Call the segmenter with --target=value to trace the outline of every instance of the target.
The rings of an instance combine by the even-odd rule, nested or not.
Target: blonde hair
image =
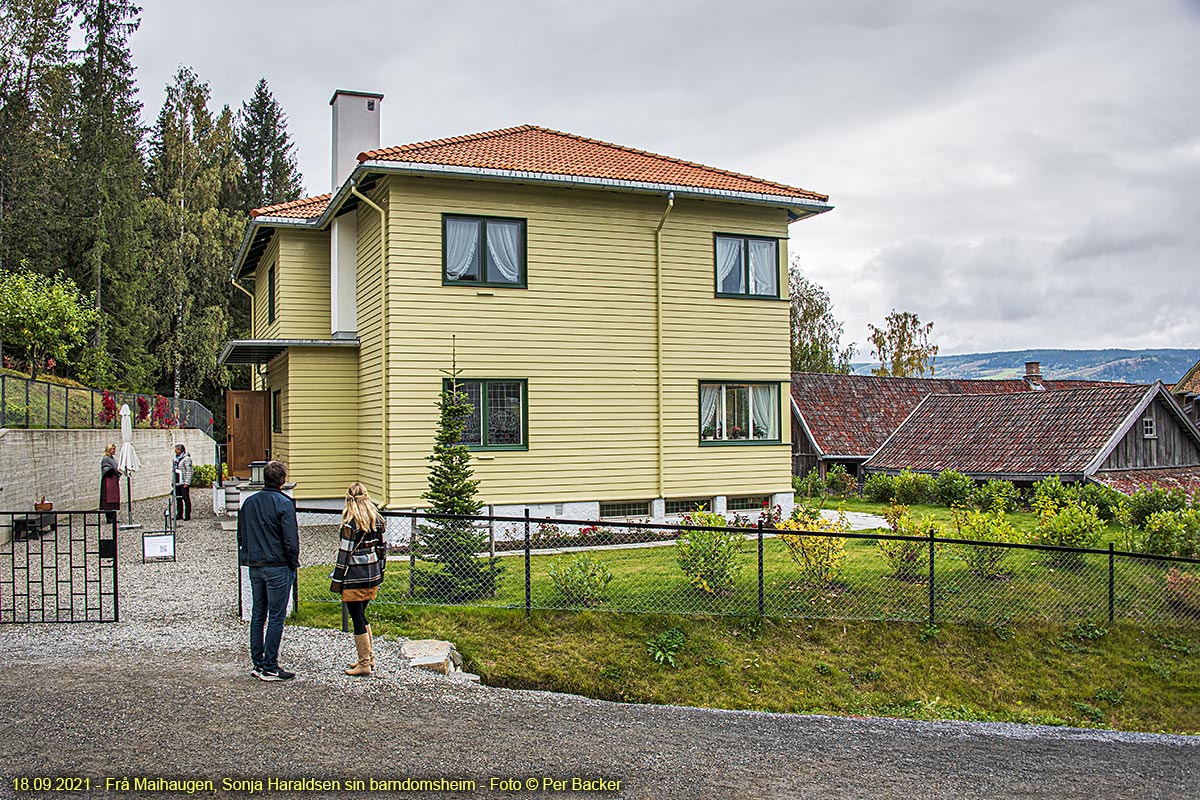
[[[347,490],[344,508],[342,514],[342,521],[343,525],[352,523],[357,530],[361,532],[372,531],[376,528],[379,518],[378,510],[371,501],[368,493],[361,483],[355,482]]]
[[[116,454],[117,449],[115,444],[110,444],[105,447],[104,454],[107,455],[112,456]]]

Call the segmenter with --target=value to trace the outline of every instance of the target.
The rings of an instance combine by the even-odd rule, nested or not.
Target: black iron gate
[[[115,521],[108,521],[104,512],[0,512],[0,623],[75,622],[115,622],[119,620],[117,545],[117,527]]]

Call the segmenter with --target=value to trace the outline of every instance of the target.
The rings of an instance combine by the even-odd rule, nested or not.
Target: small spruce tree
[[[434,599],[451,602],[494,596],[502,569],[496,557],[479,556],[487,547],[487,536],[469,520],[456,517],[477,515],[483,504],[475,497],[479,481],[473,478],[469,449],[462,441],[466,420],[474,409],[459,384],[460,372],[452,355],[452,366],[438,404],[440,418],[433,451],[428,458],[430,465],[428,490],[421,497],[429,502],[427,522],[417,526],[417,555],[424,564],[414,572],[414,586],[419,593]]]

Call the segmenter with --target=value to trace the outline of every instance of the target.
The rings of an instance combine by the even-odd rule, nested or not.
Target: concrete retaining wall
[[[60,510],[90,510],[98,507],[100,475],[99,464],[105,448],[109,443],[121,446],[120,430],[33,430],[0,428],[0,511],[32,511],[32,503],[44,496]],[[215,464],[215,442],[211,437],[195,429],[174,430],[134,429],[133,442],[142,467],[129,478],[134,501],[164,495],[171,491],[171,467],[175,443],[183,444],[191,455],[194,465]],[[126,481],[121,479],[122,502],[126,499]]]

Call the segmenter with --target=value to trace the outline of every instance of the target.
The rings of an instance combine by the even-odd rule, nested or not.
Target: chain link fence
[[[1170,626],[1200,626],[1200,560],[1120,552],[871,533],[837,533],[766,528],[715,527],[611,521],[547,520],[506,516],[436,517],[420,512],[387,511],[383,513],[390,556],[376,603],[415,605],[451,605],[554,610],[594,609],[617,612],[969,623],[995,625],[1022,622],[1058,623],[1123,619]],[[329,590],[330,574],[336,557],[340,512],[300,507],[302,563],[296,592],[301,603],[339,603],[340,597]]]

